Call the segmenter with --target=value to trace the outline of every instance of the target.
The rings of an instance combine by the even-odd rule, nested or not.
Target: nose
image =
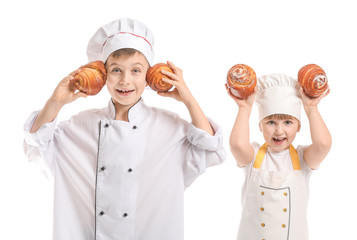
[[[283,126],[282,124],[278,123],[279,124],[276,124],[275,133],[277,136],[278,134],[278,136],[283,134],[284,133]]]
[[[130,81],[129,76],[129,74],[128,74],[124,72],[123,72],[120,78],[119,79],[119,84],[122,85],[128,85]]]

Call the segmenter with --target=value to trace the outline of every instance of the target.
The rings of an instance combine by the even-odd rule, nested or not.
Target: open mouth
[[[285,136],[283,139],[283,137],[279,138],[274,138],[273,136],[273,142],[278,145],[280,145],[286,140]]]
[[[133,92],[135,91],[133,90],[127,90],[121,89],[117,89],[117,91],[118,91],[120,95],[128,95]]]

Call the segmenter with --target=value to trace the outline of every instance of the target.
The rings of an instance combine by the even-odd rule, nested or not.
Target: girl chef
[[[259,110],[259,126],[266,143],[262,146],[256,143],[249,144],[249,119],[255,96],[255,93],[246,99],[239,99],[230,94],[239,106],[237,118],[232,130],[230,140],[231,150],[239,166],[245,169],[245,182],[242,189],[242,202],[243,210],[237,240],[259,239],[274,240],[308,240],[307,218],[306,214],[309,188],[309,178],[313,169],[317,168],[329,151],[331,144],[331,136],[317,108],[319,101],[328,94],[328,92],[318,98],[312,99],[306,96],[299,86],[296,80],[284,74],[273,74],[260,77],[258,81],[255,100]],[[301,99],[310,124],[312,144],[308,146],[299,146],[295,149],[292,144],[295,137],[300,128],[300,119]]]

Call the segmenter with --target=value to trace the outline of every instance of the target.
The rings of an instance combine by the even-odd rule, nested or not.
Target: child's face
[[[110,94],[115,105],[121,107],[130,107],[134,105],[140,98],[146,86],[146,73],[149,67],[149,65],[146,59],[142,54],[137,52],[134,55],[126,56],[127,55],[115,57],[110,56],[108,59],[106,64],[107,68],[107,87]]]
[[[294,118],[286,119],[279,119],[274,117],[270,119],[268,118],[263,119],[260,124],[260,129],[262,132],[265,140],[269,147],[274,151],[281,151],[288,148],[295,138],[296,135],[299,130],[299,124],[298,120]]]

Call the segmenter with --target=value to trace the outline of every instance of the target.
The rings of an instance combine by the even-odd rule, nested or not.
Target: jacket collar
[[[139,98],[141,99],[129,109],[128,118],[130,123],[131,122],[136,123],[141,121],[145,119],[148,111],[147,107],[144,102],[143,98]],[[108,104],[107,111],[107,113],[109,118],[111,119],[115,119],[115,107],[113,101],[112,103],[112,99],[111,98]]]

